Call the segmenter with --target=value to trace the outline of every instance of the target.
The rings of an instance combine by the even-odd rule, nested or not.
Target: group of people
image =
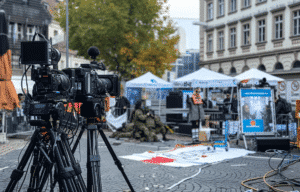
[[[113,133],[110,137],[113,138],[132,138],[140,140],[142,142],[153,142],[158,141],[158,139],[157,134],[161,133],[163,137],[163,140],[167,140],[166,135],[167,131],[169,127],[165,126],[160,120],[159,116],[155,116],[153,111],[150,111],[145,105],[145,100],[140,100],[136,102],[134,111],[132,113],[130,118],[131,122],[128,124],[124,123],[122,128],[118,131]]]

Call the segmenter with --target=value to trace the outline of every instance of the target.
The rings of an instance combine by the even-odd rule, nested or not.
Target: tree
[[[171,63],[175,62],[178,56],[178,50],[174,47],[177,43],[180,37],[174,35],[175,31],[171,20],[166,16],[161,16],[167,13],[168,8],[164,8],[166,1],[156,0],[69,0],[69,39],[70,49],[78,50],[78,55],[83,56],[87,59],[89,59],[87,51],[90,46],[97,46],[101,52],[97,60],[105,60],[106,65],[109,70],[118,73],[122,79],[128,80],[137,77],[146,72],[150,71],[161,78],[165,70],[171,70]],[[66,4],[60,3],[57,10],[54,10],[55,20],[58,21],[61,27],[66,31]]]

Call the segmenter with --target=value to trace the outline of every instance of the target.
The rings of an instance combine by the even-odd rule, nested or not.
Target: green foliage
[[[149,71],[158,76],[161,77],[166,69],[171,70],[170,64],[177,60],[178,52],[173,46],[178,42],[179,37],[174,35],[175,31],[171,22],[164,17],[159,16],[167,13],[167,9],[163,8],[166,1],[156,0],[69,0],[69,39],[70,49],[77,50],[79,55],[89,59],[87,51],[90,46],[97,46],[100,51],[100,55],[97,60],[104,59],[108,69],[119,73],[123,79],[128,80],[139,76]],[[58,9],[54,11],[55,19],[65,31],[66,29],[66,6],[61,2]]]

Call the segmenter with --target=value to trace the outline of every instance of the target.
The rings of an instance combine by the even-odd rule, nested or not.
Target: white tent
[[[130,81],[126,82],[126,88],[172,88],[172,84],[154,75],[150,72],[147,72],[147,73],[141,76]]]
[[[265,77],[267,81],[270,85],[276,86],[280,81],[284,81],[284,79],[274,76],[257,69],[253,68],[251,69],[250,69],[241,74],[236,76],[235,78],[239,81],[240,81],[244,80],[249,79],[249,84],[258,84],[261,79]]]
[[[199,87],[203,88],[218,87],[234,87],[236,86],[236,82],[235,78],[222,74],[209,70],[205,68],[201,68],[201,69],[192,73],[177,79],[173,81],[174,88],[175,87],[194,87],[192,88]]]

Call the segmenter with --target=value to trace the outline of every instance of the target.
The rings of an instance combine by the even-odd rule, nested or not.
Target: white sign
[[[146,100],[146,106],[149,106],[147,107],[151,106],[151,100]]]

